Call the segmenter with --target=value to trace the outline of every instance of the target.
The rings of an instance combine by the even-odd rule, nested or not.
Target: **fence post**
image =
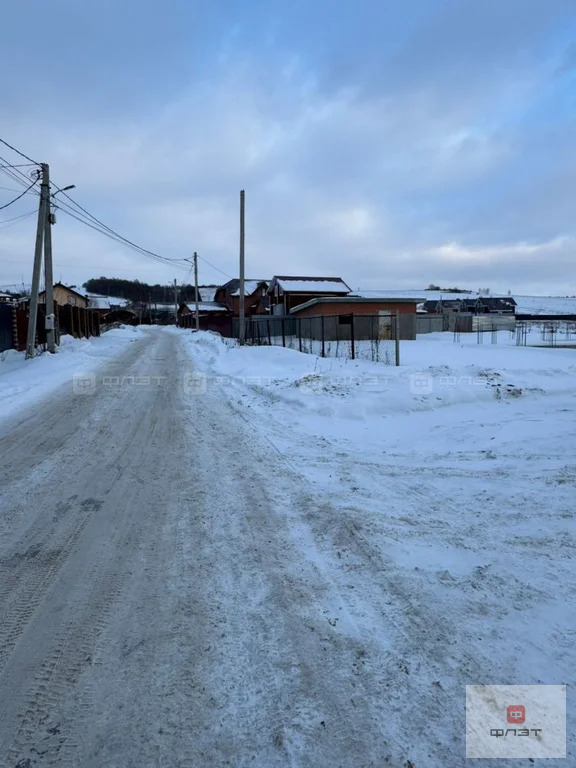
[[[11,311],[12,333],[12,348],[18,350],[18,336],[17,315],[17,311],[16,304],[12,304]]]
[[[268,316],[267,321],[267,331],[268,341],[268,345],[271,346],[271,338],[270,323],[270,319]]]
[[[354,315],[352,312],[350,316],[351,318],[350,328],[351,350],[351,359],[354,360],[355,358],[355,344],[354,321]]]
[[[60,335],[61,337],[60,328],[60,313],[59,304],[55,302],[54,306],[55,322],[54,324],[55,328],[55,341],[56,345],[60,345]]]
[[[321,315],[321,355],[324,359],[325,355],[325,330],[324,315]]]
[[[395,365],[398,366],[400,365],[400,313],[396,311],[395,316]]]
[[[284,348],[285,346],[285,321],[283,317],[281,320],[282,345]]]
[[[299,352],[302,352],[302,341],[301,322],[301,318],[298,318],[297,323],[298,321],[298,327],[299,347]]]

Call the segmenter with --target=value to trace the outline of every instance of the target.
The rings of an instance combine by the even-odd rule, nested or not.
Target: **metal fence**
[[[554,319],[548,319],[543,321],[531,320],[521,320],[516,322],[515,335],[516,345],[523,346],[566,347],[576,348],[576,320]]]
[[[296,318],[292,316],[253,317],[246,321],[246,342],[256,345],[276,345],[324,357],[337,357],[349,359],[364,359],[391,365],[400,365],[400,339],[402,335],[401,317],[390,313],[369,316],[350,314],[317,316]]]

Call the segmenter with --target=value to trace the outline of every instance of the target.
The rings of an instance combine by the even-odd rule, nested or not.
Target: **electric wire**
[[[201,260],[213,269],[230,279],[234,279],[233,277],[220,269],[204,258],[198,254],[198,258]]]
[[[33,183],[19,195],[11,201],[1,206],[0,205],[0,210],[2,210],[8,207],[16,202],[20,199],[37,183],[37,179],[32,182]]]
[[[3,139],[1,138],[0,137],[0,142],[4,144],[4,145],[8,147],[22,157],[30,162],[31,164],[39,166],[40,164],[33,160],[29,157]]]
[[[5,228],[3,227],[11,222],[15,222],[18,220],[23,219],[37,213],[36,209],[12,218],[0,221],[0,227]]]
[[[152,259],[159,263],[167,264],[188,271],[182,262],[187,262],[189,259],[174,259],[163,256],[138,245],[114,230],[88,211],[63,190],[62,194],[78,210],[74,210],[60,199],[55,207],[62,210],[73,218],[110,239],[131,249],[135,252]],[[0,155],[0,160],[7,165],[0,166],[0,171],[19,184],[27,183],[31,180],[18,168],[25,167],[11,164]],[[0,142],[23,158],[29,161],[30,165],[41,166],[37,162],[0,137]],[[220,269],[203,257],[199,256],[202,261],[214,270],[227,277],[233,279],[229,274]],[[38,180],[36,180],[26,188],[20,197],[31,191],[36,194],[40,194],[39,190],[32,190]]]

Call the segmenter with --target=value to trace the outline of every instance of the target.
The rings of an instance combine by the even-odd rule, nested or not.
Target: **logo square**
[[[410,392],[415,395],[427,395],[432,393],[434,389],[434,380],[431,375],[423,373],[411,374],[409,378],[409,384]]]
[[[507,707],[507,719],[508,723],[524,724],[526,717],[525,707],[521,705],[511,705]]]
[[[566,685],[466,685],[466,758],[566,758]],[[524,702],[521,704],[510,704],[511,701]]]
[[[86,372],[74,372],[72,380],[72,390],[74,395],[93,395],[96,391],[96,378],[94,373]]]

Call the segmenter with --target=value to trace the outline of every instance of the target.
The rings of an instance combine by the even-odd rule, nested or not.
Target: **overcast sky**
[[[189,257],[194,250],[229,276],[237,276],[239,189],[247,189],[247,274],[256,278],[279,274],[340,275],[354,288],[422,288],[430,283],[536,294],[576,294],[576,147],[575,143],[576,7],[574,0],[168,0],[5,0],[2,7],[2,117],[0,135],[39,161],[48,162],[57,185],[76,184],[73,197],[110,226],[148,248],[172,258]],[[62,214],[53,230],[56,279],[79,285],[91,276],[107,275],[157,282],[187,279],[187,274],[134,255]],[[12,223],[6,220],[33,209],[38,198],[28,197],[0,212],[0,285],[30,281],[35,223],[33,216]],[[225,277],[201,261],[201,283],[223,282]],[[15,194],[0,188],[0,206]],[[0,186],[10,187],[9,180],[0,174]],[[1,156],[17,159],[4,147]]]

